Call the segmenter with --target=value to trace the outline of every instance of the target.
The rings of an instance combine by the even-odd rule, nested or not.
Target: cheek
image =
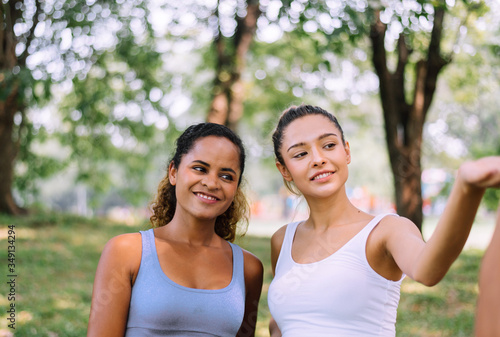
[[[287,173],[292,179],[298,177],[299,174],[304,171],[304,162],[302,161],[297,161],[285,160],[286,170]]]
[[[235,186],[227,186],[224,188],[224,192],[225,202],[229,206],[234,200],[237,194],[238,190],[238,185],[236,184],[233,185]]]
[[[237,187],[233,187],[229,189],[227,193],[228,197],[231,201],[234,200],[235,197],[237,192],[238,187],[236,186]]]

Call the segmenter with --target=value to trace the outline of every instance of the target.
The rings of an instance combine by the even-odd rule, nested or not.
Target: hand
[[[474,161],[465,162],[459,169],[458,176],[464,183],[470,187],[475,187],[480,189],[484,189],[492,187],[495,188],[500,188],[500,156],[491,156],[489,157],[484,157]]]

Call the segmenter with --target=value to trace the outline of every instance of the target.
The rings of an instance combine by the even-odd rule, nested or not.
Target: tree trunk
[[[0,40],[0,133],[0,213],[17,215],[26,213],[26,210],[18,206],[13,197],[12,190],[15,160],[19,150],[20,140],[20,132],[21,126],[16,130],[14,119],[15,113],[23,113],[23,106],[20,102],[19,92],[20,88],[17,76],[13,74],[13,68],[19,65],[19,60],[15,53],[15,49],[17,41],[13,31],[13,24],[20,15],[20,10],[8,4],[0,4]],[[20,62],[25,62],[23,57]]]
[[[423,219],[421,183],[422,168],[421,163],[421,150],[424,122],[435,92],[439,71],[448,63],[440,55],[440,44],[444,12],[443,8],[436,8],[433,28],[426,60],[419,61],[416,65],[416,77],[413,100],[411,104],[407,103],[405,91],[405,68],[408,63],[408,58],[411,52],[406,44],[405,37],[402,33],[398,41],[398,62],[395,71],[391,72],[387,66],[386,50],[384,45],[386,26],[380,20],[378,11],[375,16],[375,21],[371,28],[370,36],[373,52],[372,61],[380,83],[380,95],[384,118],[386,139],[394,182],[397,213],[413,221],[421,231]]]
[[[18,111],[16,102],[18,98],[18,87],[12,88],[11,92],[5,100],[0,102],[0,175],[0,213],[4,213],[8,214],[17,215],[27,213],[24,209],[18,207],[14,200],[12,193],[12,187],[14,175],[14,166],[19,147],[19,139],[14,139],[14,114]],[[2,86],[2,91],[5,91],[6,88]]]
[[[257,24],[257,20],[261,13],[258,0],[247,0],[246,16],[242,18],[237,18],[237,25],[232,46],[227,46],[226,41],[221,35],[220,31],[214,42],[217,57],[216,76],[214,87],[213,99],[207,117],[207,121],[225,125],[235,130],[239,121],[243,115],[244,91],[244,84],[241,77],[246,65],[246,58],[255,34]]]

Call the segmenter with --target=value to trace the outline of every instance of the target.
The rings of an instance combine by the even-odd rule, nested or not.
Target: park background
[[[259,315],[257,336],[267,336],[267,288],[271,278],[269,262],[269,236],[280,226],[308,215],[303,201],[287,192],[275,167],[270,136],[280,113],[290,105],[304,103],[321,106],[338,116],[353,153],[347,192],[357,206],[369,212],[395,211],[414,220],[426,238],[430,235],[443,208],[456,170],[462,161],[500,153],[500,22],[498,1],[365,1],[239,0],[199,1],[138,0],[128,1],[3,1],[1,5],[0,58],[0,232],[3,286],[0,290],[0,336],[85,336],[94,272],[104,243],[114,235],[147,228],[148,206],[165,171],[176,138],[187,125],[208,120],[230,126],[244,139],[248,154],[245,187],[253,209],[247,232],[238,242],[259,256],[265,264],[265,282]],[[472,336],[479,262],[490,239],[499,198],[498,190],[487,191],[466,249],[444,280],[437,287],[427,288],[405,279],[397,326],[399,336]],[[15,300],[10,299],[6,267],[13,261],[16,269]],[[15,303],[16,330],[10,328],[7,310]],[[15,246],[15,260],[8,253],[8,246]],[[9,228],[15,232],[15,242],[8,235]]]

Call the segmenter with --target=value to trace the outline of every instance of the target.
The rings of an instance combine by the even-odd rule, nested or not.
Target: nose
[[[208,174],[203,177],[202,182],[201,180],[202,185],[206,186],[209,190],[218,190],[219,188],[219,180],[217,176],[216,175]]]
[[[321,150],[317,149],[313,149],[312,152],[312,161],[311,163],[313,167],[321,166],[327,163],[326,162],[326,161]]]

